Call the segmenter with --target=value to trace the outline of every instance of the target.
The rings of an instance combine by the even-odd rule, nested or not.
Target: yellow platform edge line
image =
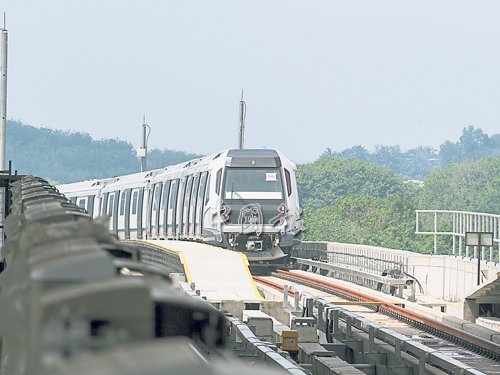
[[[254,281],[253,277],[250,272],[249,267],[248,259],[246,257],[243,253],[239,253],[243,261],[244,265],[244,266],[252,284],[254,289],[254,292],[256,296],[259,300],[265,300],[261,295],[257,288],[257,287]]]
[[[181,263],[184,267],[187,279],[190,284],[192,283],[192,280],[190,272],[184,255],[181,251],[175,250],[164,245],[161,245],[157,243],[154,243],[148,240],[132,240],[126,239],[128,240],[123,240],[121,241],[140,242],[145,242],[149,244],[175,253],[179,255],[181,262]]]

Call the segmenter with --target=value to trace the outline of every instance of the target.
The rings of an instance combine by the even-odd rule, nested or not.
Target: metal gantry
[[[489,232],[493,233],[493,242],[498,243],[500,248],[499,228],[500,222],[500,215],[472,212],[441,210],[416,210],[416,234],[429,235],[434,235],[434,254],[437,254],[437,235],[451,235],[453,239],[453,245],[452,250],[454,255],[476,258],[480,256],[482,260],[486,260],[486,250],[484,246],[481,247],[481,254],[478,254],[478,247],[473,246],[473,254],[470,250],[470,246],[466,246],[463,242],[466,232]],[[428,214],[432,216],[432,230],[428,231],[422,230],[420,220],[424,214]],[[494,261],[494,248],[489,249],[489,261]],[[458,255],[457,253],[456,244],[458,238]],[[465,246],[465,255],[463,251]]]

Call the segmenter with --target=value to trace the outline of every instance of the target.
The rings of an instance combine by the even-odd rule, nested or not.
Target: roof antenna
[[[239,122],[238,143],[238,148],[243,150],[244,146],[244,136],[245,126],[246,108],[246,104],[243,100],[243,91],[242,89],[241,101],[240,99],[239,108]]]

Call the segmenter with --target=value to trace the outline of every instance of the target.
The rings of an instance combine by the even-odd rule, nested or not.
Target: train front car
[[[211,204],[211,209],[207,211],[205,217],[204,236],[210,243],[244,253],[250,262],[260,264],[280,263],[289,252],[292,246],[300,243],[300,213],[295,175],[296,166],[277,151],[264,149],[228,150],[224,161],[219,161],[221,167],[215,167],[212,171],[214,194]]]

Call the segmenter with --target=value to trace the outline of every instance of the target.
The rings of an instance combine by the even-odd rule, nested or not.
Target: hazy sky
[[[142,115],[152,128],[149,146],[207,154],[237,146],[238,106],[242,88],[247,106],[245,148],[276,148],[296,162],[313,161],[328,147],[338,151],[358,144],[372,150],[376,144],[400,145],[403,150],[422,145],[436,147],[446,140],[457,141],[464,126],[473,125],[490,134],[500,133],[500,1],[480,1],[346,1],[227,1],[31,0],[1,0],[0,12],[6,12],[9,36],[8,93],[8,117],[35,126],[86,132],[95,138],[119,138],[140,146]]]

